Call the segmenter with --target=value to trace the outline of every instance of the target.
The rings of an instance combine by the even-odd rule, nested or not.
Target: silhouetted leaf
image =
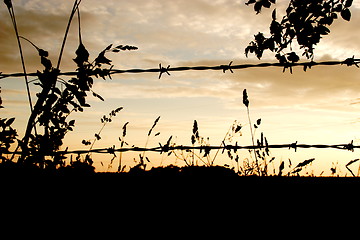
[[[192,130],[194,135],[196,135],[198,132],[198,125],[196,120],[194,120],[193,129],[194,130]]]
[[[350,165],[360,160],[360,159],[354,159],[356,160],[352,160],[346,164],[346,168],[347,168],[349,172],[350,170],[350,174],[351,173],[353,177],[357,177],[355,175],[349,167]]]
[[[47,58],[43,56],[41,56],[41,63],[45,68],[46,70],[50,71],[52,67],[52,65],[51,61]]]
[[[98,140],[102,139],[101,138],[99,134],[94,134],[95,138]]]
[[[15,120],[15,118],[11,118],[7,120],[5,124],[5,126],[11,126],[11,125]]]
[[[104,51],[109,51],[111,48],[113,44],[111,44],[107,47],[106,47]]]
[[[42,49],[38,49],[39,56],[42,57],[48,57],[49,55],[48,51],[46,51]]]
[[[122,45],[120,45],[114,48],[120,50],[124,51],[128,50],[129,51],[134,50],[138,50],[138,47],[134,46],[124,45],[126,46]]]
[[[352,7],[351,6],[353,2],[353,0],[346,0],[344,6],[346,8]]]
[[[352,160],[347,163],[346,166],[347,167],[356,162],[360,160],[360,159],[354,159],[356,160]]]
[[[326,27],[322,25],[320,25],[315,29],[319,34],[324,35],[326,35],[330,33],[330,30]]]
[[[258,119],[256,122],[257,125],[259,126],[261,123],[261,119]]]
[[[249,107],[249,102],[248,98],[247,91],[245,88],[243,91],[243,104],[247,107]]]
[[[248,53],[251,52],[249,53],[254,53],[254,52],[256,48],[256,46],[252,45],[248,45],[250,46],[246,47],[245,52],[246,57],[248,57]]]
[[[279,62],[279,63],[284,64],[288,63],[288,62],[285,56],[278,53],[278,54],[275,55],[275,56]]]
[[[148,133],[148,136],[150,136],[153,130],[157,124],[160,119],[160,115],[154,122],[153,126],[151,128]]]
[[[172,137],[171,135],[167,141],[167,143],[163,146],[159,143],[161,147],[163,153],[164,152],[168,152],[169,150],[170,145],[171,143]]]
[[[272,18],[274,22],[276,19],[276,9],[274,9],[272,13]]]
[[[71,120],[68,125],[70,126],[74,126],[75,124],[75,120]]]
[[[244,4],[248,5],[252,4],[256,2],[256,0],[250,0]]]
[[[346,8],[342,10],[341,13],[342,18],[347,21],[350,21],[351,17],[351,13],[349,9],[347,8]]]
[[[91,145],[91,142],[87,140],[82,140],[82,144],[86,146]]]
[[[271,4],[269,0],[263,0],[261,1],[263,6],[263,7],[268,8],[270,8]]]
[[[315,160],[315,158],[311,158],[313,159],[306,160],[300,163],[295,167],[297,168],[301,168],[311,163]]]
[[[130,122],[126,122],[123,127],[122,130],[123,128],[123,132],[122,136],[125,137],[127,132],[127,126],[129,123]]]
[[[102,51],[95,60],[96,65],[101,66],[99,65],[104,64],[111,65],[111,62],[113,62],[109,59],[105,57],[106,49]]]
[[[254,6],[254,9],[257,15],[258,14],[261,12],[262,5],[263,6],[261,2],[256,2]]]
[[[237,125],[235,129],[235,133],[238,133],[242,128],[242,126],[241,125]]]
[[[192,130],[193,134],[191,138],[191,141],[194,146],[195,143],[197,138],[198,140],[199,138],[198,124],[196,120],[194,120],[193,128]]]
[[[282,161],[279,167],[279,174],[277,175],[281,176],[282,174],[283,169],[284,171],[284,161]]]
[[[210,147],[206,146],[204,148],[205,154],[204,152],[204,157],[205,157],[209,156],[211,149]],[[235,160],[236,162],[236,159]]]
[[[296,168],[293,172],[292,170],[293,175],[294,173],[298,173],[303,169],[301,168]]]
[[[287,57],[288,61],[289,61],[293,63],[298,62],[300,59],[298,55],[294,52],[289,53],[287,55],[289,56]]]
[[[93,96],[96,97],[102,101],[105,101],[103,97],[98,94],[97,94],[94,92],[92,92]]]
[[[74,59],[73,59],[75,63],[77,63],[79,67],[80,66],[85,62],[87,62],[89,57],[89,53],[85,47],[82,43],[80,43],[75,53],[76,53],[77,57]]]
[[[9,9],[13,8],[12,7],[12,3],[11,0],[4,0],[5,5],[6,4]]]

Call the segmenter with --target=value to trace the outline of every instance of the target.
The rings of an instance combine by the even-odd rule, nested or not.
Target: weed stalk
[[[25,82],[27,93],[29,104],[30,109],[31,113],[33,111],[33,107],[30,90],[27,73],[22,47],[18,30],[16,20],[14,9],[12,5],[11,1],[4,2],[7,6],[12,22],[13,26],[16,36],[18,46],[21,60],[22,67],[24,75]]]
[[[63,53],[67,39],[67,38],[70,28],[72,20],[82,0],[75,0],[68,22],[65,33],[62,44],[58,60],[57,67],[55,68],[59,69],[60,67],[61,62]]]
[[[254,155],[256,163],[257,170],[259,170],[258,159],[256,154],[255,145],[254,135],[253,131],[252,124],[250,116],[249,104],[250,104],[247,93],[247,91],[245,88],[243,91],[243,104],[246,106],[247,110],[247,114],[250,127],[251,136],[252,140],[252,144],[254,148],[253,151],[254,151]]]

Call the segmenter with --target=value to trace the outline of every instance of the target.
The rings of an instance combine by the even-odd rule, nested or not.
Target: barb
[[[159,79],[161,79],[163,73],[165,73],[170,76],[170,73],[168,72],[170,68],[170,66],[169,64],[167,68],[163,67],[162,66],[160,62],[159,67],[160,70]]]
[[[314,66],[334,66],[338,65],[355,66],[359,68],[360,60],[353,57],[354,56],[343,61],[326,61],[316,62],[312,61],[310,62],[285,63],[268,63],[250,64],[246,64],[232,65],[233,61],[231,61],[229,65],[211,66],[204,66],[182,67],[175,67],[171,68],[169,64],[167,69],[159,64],[159,68],[141,69],[130,69],[126,70],[116,69],[109,69],[109,75],[121,74],[152,73],[159,73],[159,79],[165,73],[170,76],[170,72],[189,71],[197,71],[220,70],[224,72],[224,73],[229,70],[232,73],[236,70],[251,68],[279,67],[284,68],[302,66],[304,71]],[[0,79],[12,77],[22,77],[25,75],[22,73],[17,73],[5,74],[0,74]],[[76,76],[78,72],[61,72],[58,76]],[[32,76],[36,77],[38,73],[27,73],[27,76]],[[95,72],[92,74],[95,75]]]
[[[222,68],[224,74],[225,72],[226,74],[227,69],[228,70],[232,73],[233,73],[232,66],[231,66],[233,62],[232,60],[229,64],[230,65],[223,65],[219,66]]]

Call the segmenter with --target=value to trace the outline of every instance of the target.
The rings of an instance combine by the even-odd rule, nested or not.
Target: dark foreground
[[[71,180],[82,179],[91,182],[119,183],[124,182],[134,182],[138,181],[144,184],[153,180],[159,180],[165,183],[178,182],[178,180],[187,182],[186,178],[198,185],[214,184],[215,182],[224,181],[238,183],[245,186],[271,184],[302,184],[306,185],[319,184],[323,185],[330,184],[355,184],[360,186],[360,178],[356,177],[326,177],[276,176],[239,176],[231,169],[219,166],[207,167],[201,166],[181,167],[173,166],[152,168],[151,170],[144,170],[140,168],[133,168],[128,172],[116,173],[104,172],[94,172],[94,168],[65,168],[58,170],[51,171],[47,170],[40,170],[36,168],[12,167],[8,168],[0,165],[0,178],[16,180],[17,179],[27,179],[28,181],[40,179],[65,180]]]
[[[312,216],[318,207],[326,207],[326,211],[332,212],[331,206],[346,206],[354,201],[360,188],[360,178],[352,177],[301,177],[269,176],[265,177],[253,176],[239,176],[229,169],[221,167],[196,167],[174,168],[157,168],[147,171],[139,169],[134,169],[126,173],[98,173],[76,169],[51,172],[14,170],[10,171],[0,171],[0,195],[6,197],[7,201],[21,204],[30,202],[34,206],[45,203],[60,202],[61,206],[74,206],[86,204],[90,205],[92,209],[108,209],[108,207],[117,205],[121,206],[121,210],[131,211],[135,209],[169,209],[173,211],[175,207],[191,207],[202,210],[217,208],[224,212],[232,206],[238,206],[241,211],[265,210],[278,211],[288,211],[289,209],[296,214],[302,214],[305,209],[308,213],[310,208],[316,208],[307,215]],[[101,204],[95,199],[101,199]]]

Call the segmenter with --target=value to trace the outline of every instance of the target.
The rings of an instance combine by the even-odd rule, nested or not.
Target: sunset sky
[[[157,73],[130,74],[114,75],[111,80],[96,79],[93,90],[105,98],[105,103],[89,96],[89,103],[93,106],[81,114],[73,114],[76,121],[75,131],[67,136],[65,144],[70,149],[87,149],[81,143],[81,139],[92,139],[101,126],[100,118],[115,108],[123,106],[124,110],[105,129],[102,135],[103,139],[96,144],[95,148],[118,146],[123,124],[129,122],[127,140],[129,144],[141,147],[145,145],[148,131],[157,117],[162,116],[155,132],[161,132],[160,136],[150,140],[148,146],[158,146],[159,141],[163,143],[172,135],[178,145],[191,145],[192,124],[194,120],[198,120],[200,136],[209,137],[211,145],[219,145],[235,119],[244,125],[242,136],[235,139],[242,145],[251,144],[251,137],[247,123],[246,109],[242,103],[242,90],[247,89],[250,101],[251,120],[262,119],[262,123],[257,133],[263,132],[271,144],[293,143],[321,144],[360,143],[360,70],[355,67],[339,66],[319,67],[304,72],[301,68],[295,68],[292,75],[288,71],[283,73],[281,68],[255,68],[223,73],[222,71],[196,71],[174,72],[159,79]],[[163,66],[212,66],[226,64],[233,60],[233,64],[275,62],[274,53],[266,53],[260,61],[253,55],[245,58],[244,49],[259,31],[268,35],[272,9],[265,9],[258,15],[241,0],[129,0],[83,0],[80,6],[82,19],[82,39],[92,59],[109,44],[138,46],[139,50],[106,55],[112,60],[115,69],[148,68],[157,68],[160,62]],[[41,48],[48,50],[52,61],[56,62],[73,1],[45,0],[13,0],[20,35],[29,39]],[[342,60],[354,56],[360,58],[360,0],[354,0],[350,23],[338,18],[330,28],[331,33],[322,39],[315,51],[315,61],[326,60]],[[276,167],[283,159],[298,162],[314,157],[313,170],[330,174],[330,167],[337,163],[345,175],[344,164],[359,157],[358,152],[353,153],[339,150],[300,150],[296,154],[293,150],[271,151],[276,158]],[[15,126],[22,137],[29,111],[23,78],[7,78],[0,81],[4,108],[0,117],[16,117]],[[0,73],[22,72],[15,36],[6,6],[0,1]],[[62,71],[73,71],[76,66],[72,60],[78,44],[77,19],[74,19],[61,66]],[[32,73],[41,68],[40,60],[34,48],[23,41],[27,70]],[[289,1],[278,0],[276,5],[279,17]],[[154,165],[158,164],[162,157],[156,155],[152,158]],[[134,154],[128,153],[127,158],[131,165]],[[175,162],[171,158],[163,160],[165,165]],[[38,89],[32,85],[31,89],[34,98]],[[219,157],[219,164],[230,164],[227,158],[222,162]],[[100,160],[107,166],[109,157]],[[107,170],[97,162],[98,170]],[[251,157],[244,150],[244,159]]]

